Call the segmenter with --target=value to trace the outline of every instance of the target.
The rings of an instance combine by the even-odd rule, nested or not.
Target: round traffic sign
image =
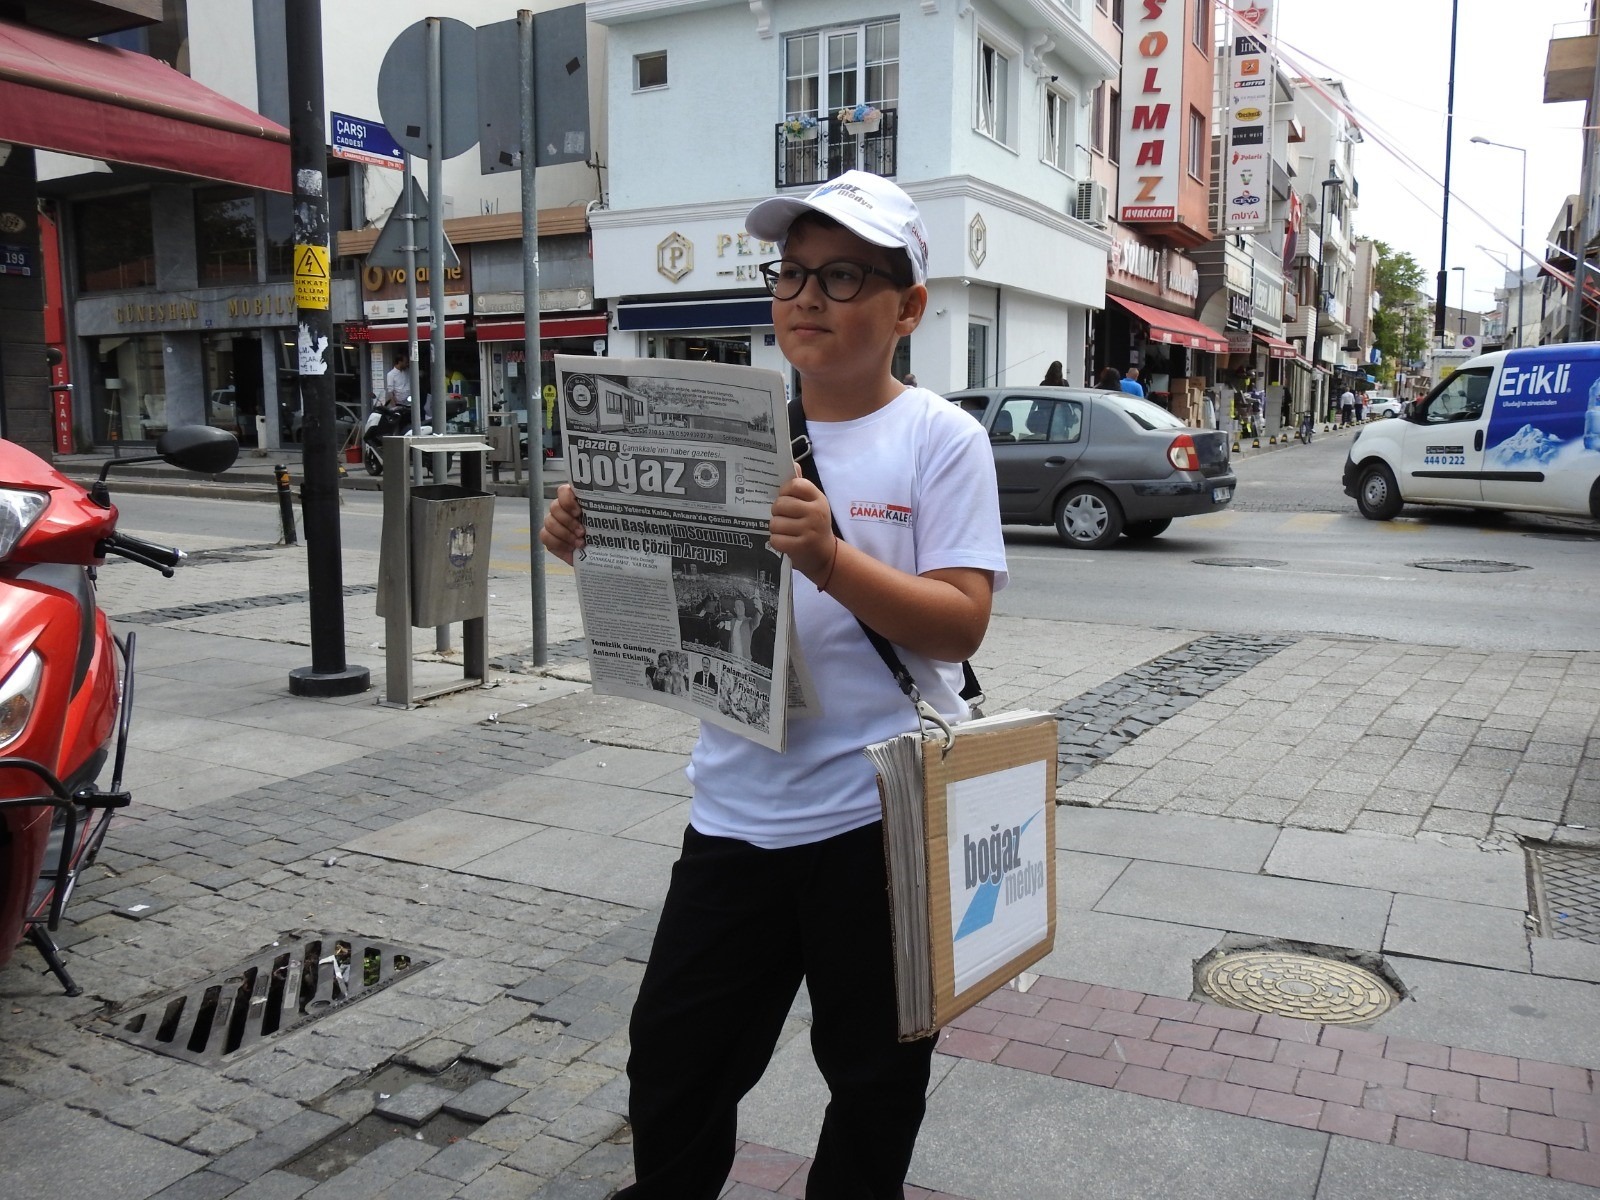
[[[419,158],[427,158],[428,23],[426,19],[408,26],[393,40],[381,64],[377,93],[380,115],[390,134],[402,147]],[[440,26],[441,132],[441,158],[448,159],[469,151],[478,141],[476,68],[477,64],[476,31],[462,20],[437,17]]]

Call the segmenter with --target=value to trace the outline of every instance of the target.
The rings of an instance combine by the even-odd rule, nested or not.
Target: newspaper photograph
[[[776,371],[712,363],[556,355],[556,367],[571,484],[583,508],[587,543],[574,561],[594,692],[654,702],[730,729],[776,751],[784,748],[788,714],[806,707],[805,671],[791,669],[792,626],[789,561],[769,547],[768,521],[778,488],[793,472],[783,379]]]

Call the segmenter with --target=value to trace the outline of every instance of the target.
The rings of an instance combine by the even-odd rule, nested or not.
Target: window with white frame
[[[1201,50],[1208,58],[1211,54],[1213,36],[1212,32],[1213,20],[1213,11],[1212,0],[1194,0],[1192,40],[1195,46]]]
[[[666,50],[634,55],[634,86],[636,90],[644,90],[666,87],[668,82],[668,58]]]
[[[858,25],[789,34],[784,39],[784,118],[811,116],[822,122],[839,109],[862,102],[881,110],[897,108],[899,72],[898,19],[891,19]]]
[[[1073,163],[1072,153],[1076,139],[1075,126],[1075,107],[1073,97],[1062,89],[1051,86],[1045,89],[1043,100],[1041,158],[1056,169],[1071,175]]]
[[[1189,139],[1187,159],[1188,173],[1195,179],[1203,182],[1205,175],[1205,164],[1210,148],[1210,140],[1207,135],[1205,118],[1197,109],[1191,109],[1189,116]]]
[[[1009,144],[1011,131],[1010,102],[1012,57],[987,35],[979,37],[976,87],[977,109],[975,116],[975,126],[978,131],[1003,144]]]

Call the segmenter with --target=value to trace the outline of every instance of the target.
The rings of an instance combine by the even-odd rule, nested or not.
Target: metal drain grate
[[[1423,560],[1409,564],[1416,568],[1444,572],[1467,573],[1497,573],[1512,572],[1531,569],[1525,565],[1489,560]]]
[[[1600,944],[1600,851],[1544,845],[1528,846],[1528,862],[1539,933],[1543,937],[1575,939]]]
[[[182,990],[95,1023],[111,1022],[111,1028],[98,1030],[131,1044],[189,1062],[208,1065],[328,1015],[361,998],[378,992],[400,977],[432,964],[410,951],[377,941],[346,934],[308,935],[264,950],[238,966]]]

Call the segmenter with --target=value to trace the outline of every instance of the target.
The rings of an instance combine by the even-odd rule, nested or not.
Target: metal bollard
[[[296,545],[297,541],[289,473],[286,465],[278,464],[274,467],[275,485],[279,504],[283,536],[283,545]]]

